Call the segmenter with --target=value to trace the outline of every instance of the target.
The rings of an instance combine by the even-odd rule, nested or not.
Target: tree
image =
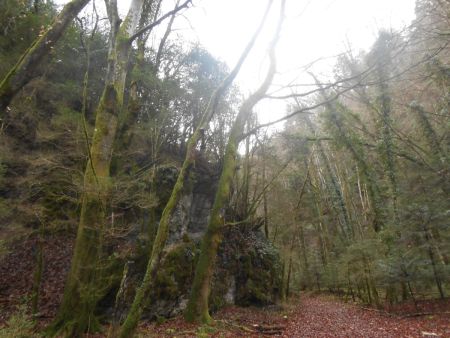
[[[66,283],[63,299],[57,317],[48,332],[55,334],[62,333],[71,336],[76,336],[86,331],[94,331],[98,329],[98,323],[94,313],[95,307],[105,287],[102,283],[100,262],[102,255],[102,233],[105,222],[106,201],[109,189],[109,178],[111,158],[117,129],[123,106],[125,86],[131,49],[134,40],[160,23],[165,19],[189,5],[189,0],[144,27],[139,27],[139,22],[143,16],[151,16],[152,12],[143,12],[144,0],[132,0],[126,19],[121,22],[118,14],[116,0],[107,2],[108,17],[111,25],[107,73],[105,77],[105,86],[96,111],[96,119],[94,133],[89,151],[89,158],[84,177],[84,189],[77,236],[70,270]]]
[[[15,95],[33,78],[35,70],[40,64],[42,60],[52,49],[64,32],[67,27],[90,0],[73,0],[66,4],[53,23],[45,32],[40,35],[19,59],[15,65],[2,80],[0,84],[0,118],[2,118],[6,109]]]
[[[191,169],[195,162],[198,142],[200,141],[204,132],[212,118],[215,115],[220,98],[223,96],[238,74],[244,62],[251,50],[267,17],[272,1],[269,1],[265,14],[258,28],[247,45],[234,68],[212,95],[208,104],[195,130],[187,142],[186,156],[169,199],[163,211],[158,227],[155,240],[153,244],[151,254],[147,266],[144,278],[141,285],[137,291],[132,305],[127,317],[120,330],[119,336],[124,338],[132,335],[137,325],[142,313],[145,302],[154,283],[163,253],[169,230],[169,222],[183,191]]]
[[[211,318],[209,314],[209,295],[218,247],[221,240],[221,231],[224,225],[225,219],[225,208],[229,198],[230,186],[232,182],[236,165],[237,153],[239,145],[243,138],[246,122],[254,107],[265,95],[270,86],[275,75],[276,69],[275,48],[278,41],[284,16],[285,1],[282,0],[279,18],[276,30],[268,51],[270,64],[264,81],[258,89],[244,101],[232,126],[227,143],[223,166],[207,230],[202,240],[200,256],[197,265],[190,298],[187,307],[185,314],[185,318],[189,321],[195,321],[205,323],[211,322]]]

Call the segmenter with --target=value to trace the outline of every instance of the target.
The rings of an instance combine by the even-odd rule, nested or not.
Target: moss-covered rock
[[[206,172],[196,168],[190,176],[191,183],[182,196],[171,219],[169,239],[156,279],[144,317],[154,319],[173,316],[185,310],[190,293],[200,246],[201,237],[206,229],[209,213],[215,193],[215,176],[210,172]],[[279,255],[275,249],[260,231],[248,225],[232,227],[225,230],[223,240],[220,245],[210,298],[210,308],[213,312],[227,304],[254,305],[264,305],[276,303],[281,285],[281,265]],[[140,247],[132,238],[127,238],[134,249],[124,261],[133,261],[130,267],[127,288],[124,292],[124,299],[120,307],[126,309],[130,307],[136,289],[141,283],[148,258],[148,250],[141,250],[147,247],[144,242]],[[171,190],[178,172],[176,167],[161,167],[157,174],[157,189],[161,205],[168,198],[166,192]],[[115,290],[119,288],[117,283]]]
[[[195,243],[191,241],[179,243],[169,248],[168,252],[163,261],[160,269],[157,275],[156,282],[157,285],[154,292],[155,299],[177,300],[181,297],[185,296],[189,291],[189,286],[192,280],[195,266],[195,256],[198,249]]]
[[[235,289],[234,300],[234,304],[245,305],[266,305],[276,303],[281,285],[281,263],[280,258],[276,250],[260,231],[256,230],[248,230],[236,228],[227,231],[224,235],[224,239],[219,251],[219,257],[220,271],[229,277],[234,277],[234,285],[228,285]]]

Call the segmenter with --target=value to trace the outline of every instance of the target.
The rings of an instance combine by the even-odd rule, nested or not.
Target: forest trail
[[[376,310],[363,308],[359,305],[344,302],[333,297],[304,295],[298,299],[292,299],[283,309],[261,308],[249,307],[251,308],[229,307],[224,309],[215,314],[216,325],[212,327],[200,327],[186,323],[180,318],[175,318],[160,325],[152,324],[148,326],[141,326],[141,337],[283,337],[287,338],[300,337],[362,337],[366,338],[415,337],[436,337],[445,338],[450,337],[450,302],[447,300],[443,302],[439,301],[425,304],[423,310],[439,314],[423,316],[415,316],[397,315],[380,312]]]
[[[295,308],[288,321],[286,328],[283,333],[282,337],[443,337],[450,337],[450,314],[446,314],[411,317],[394,316],[372,310],[368,310],[356,305],[347,303],[327,297],[304,297]]]

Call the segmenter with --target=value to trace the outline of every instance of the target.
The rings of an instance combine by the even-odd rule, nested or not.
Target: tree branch
[[[291,113],[283,117],[273,121],[266,123],[260,125],[247,132],[247,133],[242,136],[242,138],[245,138],[253,134],[262,128],[268,127],[270,126],[286,120],[297,115],[301,113],[305,113],[315,109],[325,104],[330,103],[337,99],[343,94],[353,89],[354,87],[353,86],[336,93],[335,95],[326,100],[320,102],[316,104],[298,109]]]
[[[184,8],[187,8],[192,1],[193,0],[187,0],[181,5],[176,7],[172,10],[168,12],[155,21],[148,25],[140,29],[129,38],[129,42],[131,43],[137,38],[141,35],[157,26],[163,22],[166,19],[172,16]]]

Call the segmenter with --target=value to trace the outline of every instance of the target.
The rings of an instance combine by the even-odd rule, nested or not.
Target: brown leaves
[[[19,304],[29,304],[33,283],[33,278],[35,269],[38,240],[37,235],[23,241],[19,241],[12,245],[10,249],[11,253],[7,255],[0,260],[0,323],[6,321],[10,315],[14,312]],[[43,270],[42,281],[40,290],[38,311],[41,318],[50,318],[55,315],[61,298],[65,280],[70,264],[70,260],[72,256],[73,238],[66,236],[52,236],[46,237],[43,243]]]
[[[357,305],[345,303],[326,296],[302,296],[299,300],[295,300],[282,311],[280,308],[271,311],[267,308],[241,308],[234,306],[223,309],[213,316],[217,320],[214,326],[207,328],[186,323],[179,317],[160,325],[152,324],[142,327],[142,333],[153,334],[159,337],[196,337],[207,330],[207,337],[282,337],[290,338],[297,337],[406,337],[450,337],[450,316],[445,314],[423,317],[411,317],[407,318],[375,311],[368,311]],[[445,306],[450,307],[448,300]]]
[[[436,334],[436,337],[450,337],[450,317],[448,314],[436,315],[432,317],[410,318],[402,318],[372,311],[367,311],[356,305],[348,304],[326,297],[310,297],[306,296],[301,298],[300,303],[292,314],[287,328],[283,333],[283,337],[424,337],[423,332]]]

